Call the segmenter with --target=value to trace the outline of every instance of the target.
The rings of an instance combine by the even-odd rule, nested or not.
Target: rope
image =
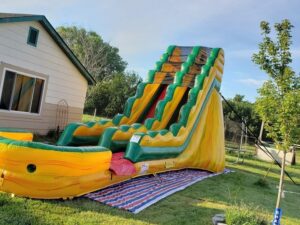
[[[277,165],[281,168],[281,164],[277,161],[267,148],[264,143],[259,140],[259,139],[248,126],[242,117],[234,108],[225,98],[219,91],[219,94],[232,111],[236,114],[248,130],[248,131],[252,137],[253,137],[257,140],[258,144],[257,146],[265,153],[271,158],[272,158]],[[284,172],[295,185],[298,185],[293,179],[290,175],[285,169]],[[244,132],[243,128],[241,128],[243,131]]]

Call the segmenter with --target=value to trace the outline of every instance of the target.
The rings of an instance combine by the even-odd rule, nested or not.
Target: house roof
[[[91,75],[87,70],[82,64],[72,51],[67,45],[61,37],[50,23],[45,16],[41,15],[23,14],[4,13],[0,13],[0,23],[20,22],[33,21],[37,21],[41,23],[41,24],[53,39],[66,55],[75,66],[80,72],[88,82],[88,84],[94,84],[95,82],[94,78]]]

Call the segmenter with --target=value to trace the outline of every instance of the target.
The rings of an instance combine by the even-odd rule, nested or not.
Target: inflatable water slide
[[[56,145],[51,145],[32,141],[32,133],[20,130],[0,130],[0,190],[20,196],[45,199],[70,198],[82,195],[139,176],[187,168],[201,169],[213,172],[219,172],[223,170],[225,161],[223,116],[221,99],[218,93],[222,79],[224,60],[224,52],[221,48],[169,46],[167,50],[156,64],[156,68],[148,73],[148,81],[138,85],[135,95],[127,100],[123,114],[118,114],[110,120],[106,119],[85,123],[71,123],[65,128]]]

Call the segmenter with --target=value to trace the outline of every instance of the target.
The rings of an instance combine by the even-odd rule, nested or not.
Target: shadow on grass
[[[227,158],[228,164],[230,166],[238,166],[249,167],[249,169],[254,168],[252,169],[257,169],[261,170],[261,173],[259,174],[262,174],[270,169],[270,172],[272,172],[276,174],[280,174],[280,167],[276,164],[273,162],[267,162],[253,158],[254,157],[246,159],[241,163],[235,163],[234,158],[236,158],[232,156],[232,155]],[[290,165],[285,167],[285,169],[295,177],[295,179],[300,179],[300,172],[299,165],[295,165],[291,166]]]
[[[273,212],[278,191],[274,188],[262,188],[254,184],[259,177],[255,173],[243,172],[236,170],[236,172],[213,177],[200,182],[157,203],[136,215],[130,213],[123,210],[112,208],[85,198],[78,198],[71,201],[49,201],[53,204],[65,207],[70,207],[75,208],[83,212],[93,212],[95,217],[88,219],[92,224],[97,217],[104,222],[108,222],[109,218],[113,218],[117,220],[121,218],[129,224],[134,220],[135,223],[140,222],[155,224],[210,224],[212,216],[217,213],[223,213],[226,206],[241,203],[248,204],[262,208],[271,216]],[[283,201],[282,206],[285,210],[283,214],[287,217],[297,219],[300,221],[299,214],[296,208],[300,203],[300,200],[295,201],[292,196],[288,196]],[[270,183],[274,186],[277,183],[276,179],[271,179]]]
[[[8,224],[13,225],[18,224],[22,225],[41,224],[47,224],[44,222],[46,222],[43,218],[33,214],[30,208],[30,204],[29,206],[27,203],[32,200],[27,199],[15,198],[11,198],[9,195],[0,193],[0,224],[2,225],[3,224],[7,225]]]
[[[6,221],[6,224],[129,224],[211,224],[211,219],[214,214],[223,212],[227,206],[243,202],[243,203],[261,207],[271,216],[273,213],[277,195],[277,189],[275,188],[278,183],[278,179],[274,178],[267,178],[271,188],[263,188],[254,184],[261,176],[261,173],[249,172],[253,167],[263,169],[265,166],[258,167],[249,161],[241,169],[234,168],[235,172],[212,177],[195,184],[188,188],[164,199],[148,208],[136,215],[123,210],[113,208],[85,198],[77,198],[73,200],[34,200],[19,198],[9,199],[8,195],[0,194],[0,199],[5,199],[1,207],[0,205],[0,211],[1,221]],[[300,218],[298,208],[300,204],[300,198],[296,198],[292,195],[286,195],[282,202],[282,207],[284,211],[284,216],[293,221],[300,224]],[[287,183],[287,187],[292,186]]]
[[[137,214],[133,214],[124,210],[113,208],[91,200],[83,198],[78,198],[71,201],[54,201],[51,203],[65,207],[74,207],[84,213],[87,212],[92,212],[95,218],[86,218],[85,224],[92,224],[100,220],[102,223],[107,224],[113,219],[116,224],[131,224],[135,223],[158,224],[211,224],[211,218],[217,213],[224,213],[223,209],[218,209],[210,207],[201,207],[202,199],[197,200],[176,194],[157,203]]]

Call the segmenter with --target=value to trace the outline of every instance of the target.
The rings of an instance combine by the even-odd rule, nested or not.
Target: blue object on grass
[[[274,218],[272,224],[273,225],[280,225],[280,221],[282,214],[282,212],[281,208],[276,208],[274,212]]]

